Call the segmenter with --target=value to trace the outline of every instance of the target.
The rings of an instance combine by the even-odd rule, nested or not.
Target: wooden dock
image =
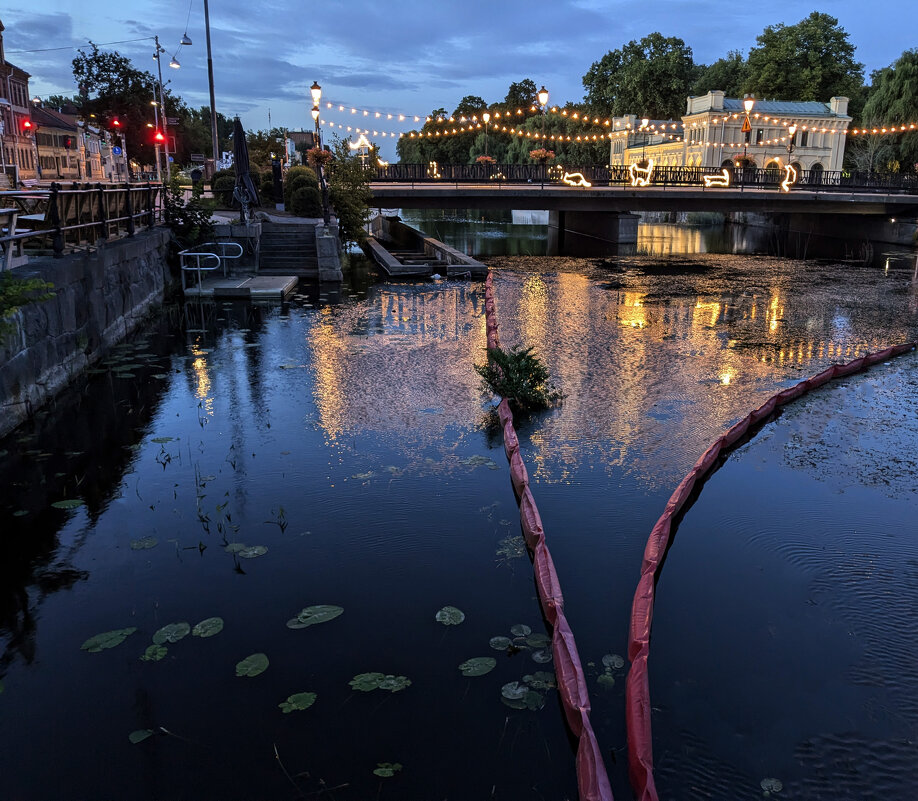
[[[209,276],[201,280],[200,287],[197,281],[191,280],[184,293],[186,298],[230,298],[260,300],[281,300],[296,289],[299,277],[290,275],[240,276]]]

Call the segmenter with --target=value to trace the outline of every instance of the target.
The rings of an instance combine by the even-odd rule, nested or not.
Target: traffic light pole
[[[163,126],[162,131],[164,138],[164,150],[165,156],[166,178],[167,182],[171,180],[171,172],[169,160],[170,156],[168,141],[168,122],[166,108],[164,102],[164,97],[160,54],[165,51],[159,46],[158,36],[155,36],[156,49],[157,53],[157,66],[158,70],[160,106],[162,111],[162,122]],[[161,174],[159,170],[158,147],[157,148],[157,168],[158,180],[161,180]]]

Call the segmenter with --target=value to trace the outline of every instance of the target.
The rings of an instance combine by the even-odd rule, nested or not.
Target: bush
[[[316,187],[310,186],[301,186],[294,191],[292,195],[290,205],[286,209],[296,216],[305,217],[323,217],[321,193]]]
[[[493,393],[507,399],[514,411],[527,412],[545,409],[561,398],[560,394],[548,381],[549,371],[533,352],[533,347],[523,349],[513,349],[506,351],[499,348],[487,348],[488,362],[483,365],[475,365],[475,369],[482,378],[482,389]]]
[[[233,204],[233,194],[236,180],[234,175],[222,175],[213,181],[212,186],[213,195],[218,205],[224,208],[230,208]]]
[[[259,189],[260,194],[263,201],[276,203],[279,202],[274,196],[274,185],[273,174],[269,171],[262,174]]]
[[[284,201],[287,207],[290,206],[293,193],[298,189],[304,186],[319,187],[318,177],[314,171],[307,167],[300,166],[296,166],[289,169],[284,177]]]
[[[227,176],[232,177],[235,181],[235,170],[233,169],[216,170],[211,178],[210,185],[211,192],[216,190],[214,188],[217,181],[222,178]]]
[[[191,189],[191,198],[186,199],[184,187],[180,183],[178,177],[173,174],[172,181],[165,187],[164,198],[164,219],[172,231],[179,249],[183,249],[212,238],[213,230],[213,222],[212,217],[213,201],[202,199],[203,184],[201,181]]]

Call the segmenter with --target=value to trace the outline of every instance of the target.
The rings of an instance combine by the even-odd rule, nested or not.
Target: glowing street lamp
[[[313,84],[310,88],[311,97],[313,101],[313,106],[311,110],[311,115],[314,121],[315,129],[315,139],[314,148],[321,148],[320,121],[320,113],[319,104],[321,100],[322,90],[320,85],[315,80]],[[324,172],[324,166],[321,160],[317,160],[317,167],[319,180],[321,189],[323,210],[323,218],[325,229],[325,234],[328,235],[330,220],[330,213],[328,191],[327,183]]]
[[[743,104],[745,115],[743,125],[741,131],[744,135],[744,145],[743,166],[746,167],[747,161],[747,146],[750,139],[751,129],[751,124],[749,116],[753,109],[755,104],[755,100],[754,95],[748,94],[744,96]]]
[[[482,119],[485,124],[485,155],[488,156],[488,127],[491,116],[489,112],[485,111],[482,115]]]
[[[787,147],[788,159],[788,163],[792,162],[791,161],[792,155],[794,147],[794,141],[797,128],[797,124],[792,124],[788,129],[788,143]]]

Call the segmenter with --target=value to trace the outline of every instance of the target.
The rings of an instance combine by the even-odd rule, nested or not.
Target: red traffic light
[[[158,143],[165,142],[165,137],[161,130],[157,130],[154,136],[154,140]]]
[[[114,128],[119,128],[122,126],[121,125],[120,121],[116,118],[112,120],[111,125]]]
[[[24,119],[22,125],[23,131],[27,133],[31,132],[33,130],[33,126],[32,122],[28,119]]]

